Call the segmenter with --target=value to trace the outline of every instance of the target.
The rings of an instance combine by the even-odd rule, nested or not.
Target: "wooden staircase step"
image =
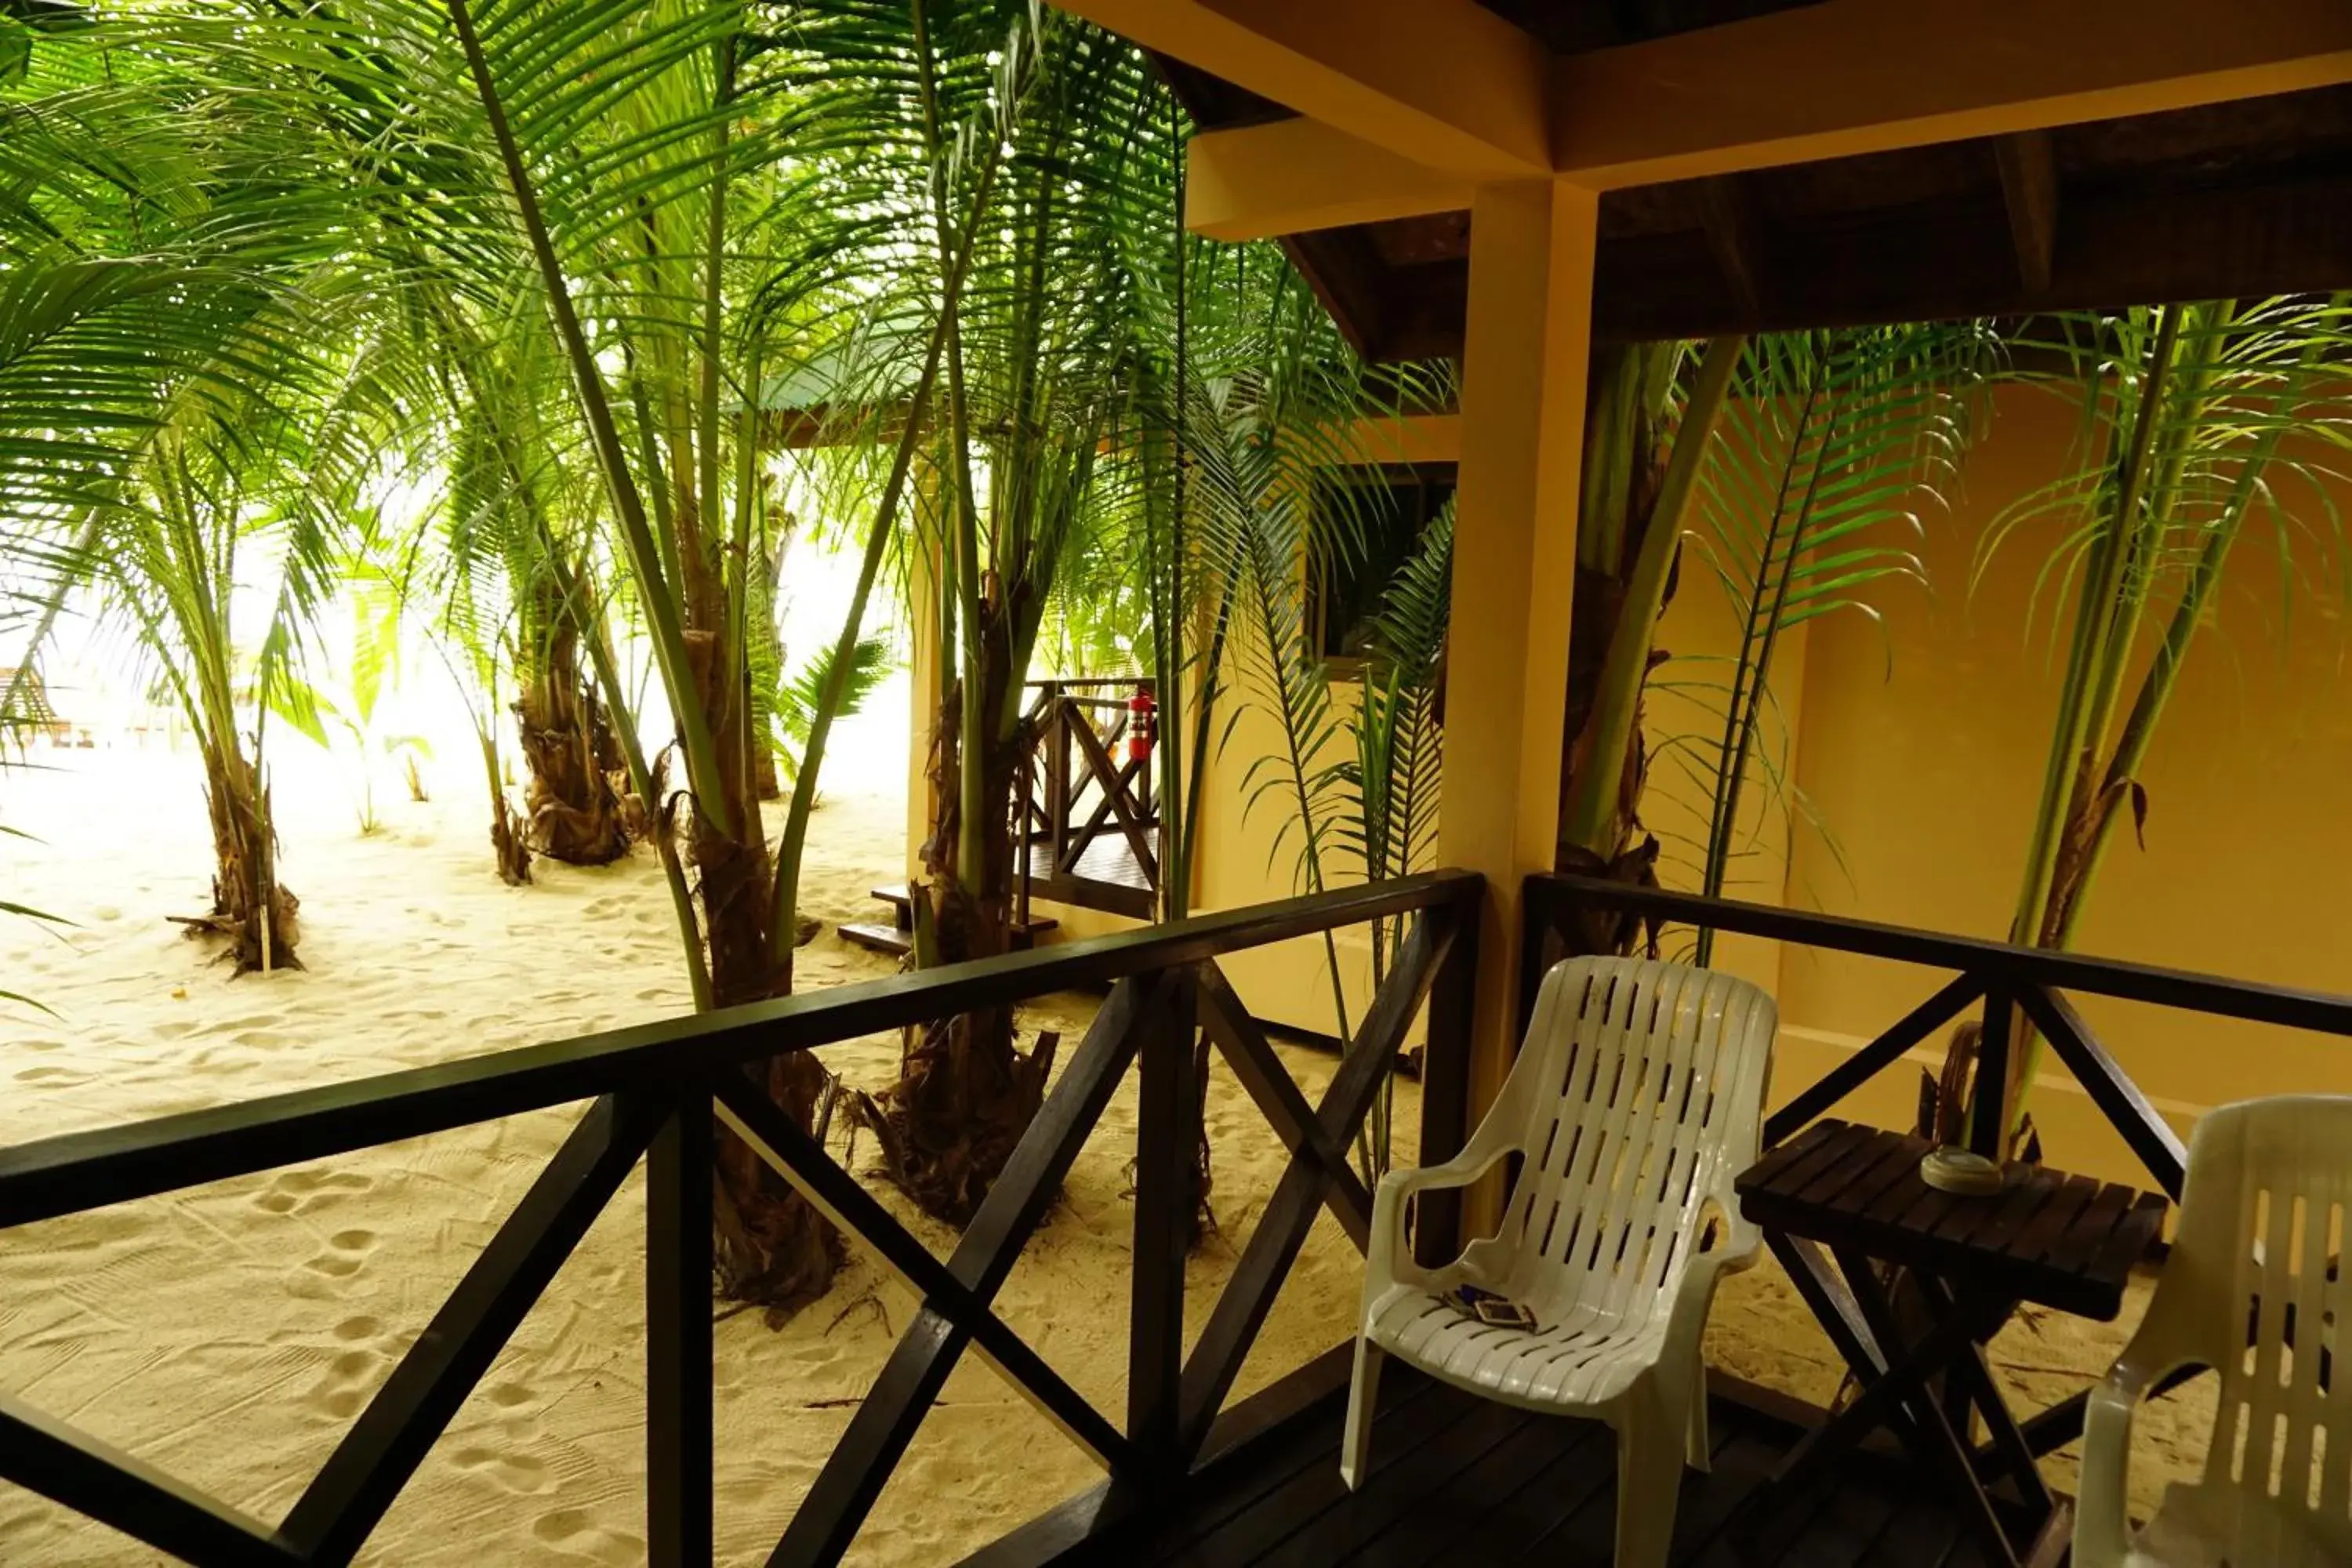
[[[909,931],[874,922],[844,922],[836,928],[845,940],[876,952],[902,956],[911,951],[912,940]]]
[[[911,951],[912,942],[910,905],[907,904],[905,889],[875,889],[875,896],[886,902],[892,901],[889,895],[896,893],[902,923],[894,926],[873,922],[844,922],[836,929],[844,939],[876,952],[902,955]],[[1013,921],[1010,930],[1011,946],[1017,951],[1032,948],[1040,936],[1058,929],[1058,920],[1040,916],[1026,921]]]
[[[871,897],[890,906],[893,912],[895,927],[901,931],[909,931],[912,928],[911,902],[907,886],[901,885],[877,887],[869,890]]]

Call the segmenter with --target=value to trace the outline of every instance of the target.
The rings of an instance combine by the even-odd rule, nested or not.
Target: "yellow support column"
[[[1474,199],[1446,699],[1446,748],[1438,862],[1484,872],[1491,886],[1481,930],[1470,1097],[1472,1124],[1493,1100],[1514,1055],[1521,879],[1551,868],[1556,834],[1596,240],[1597,194],[1555,181],[1481,185]],[[1475,1201],[1465,1218],[1475,1235],[1492,1221]]]

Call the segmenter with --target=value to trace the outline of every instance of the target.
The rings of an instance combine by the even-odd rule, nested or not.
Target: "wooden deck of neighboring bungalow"
[[[1131,1568],[1498,1568],[1521,1563],[1554,1568],[1605,1568],[1612,1563],[1617,1472],[1612,1433],[1595,1422],[1537,1415],[1465,1394],[1392,1363],[1385,1377],[1370,1480],[1352,1494],[1341,1483],[1336,1464],[1347,1369],[1339,1352],[1296,1380],[1320,1390],[1281,1423],[1237,1439],[1203,1466],[1179,1507],[1132,1510],[1106,1486],[1084,1495],[967,1560],[963,1568],[1070,1568],[1098,1563]],[[1685,1471],[1676,1515],[1674,1568],[1981,1568],[1986,1553],[1939,1494],[1895,1462],[1871,1455],[1843,1468],[1836,1490],[1755,1506],[1761,1486],[1802,1431],[1745,1403],[1719,1396],[1711,1403],[1712,1468]]]

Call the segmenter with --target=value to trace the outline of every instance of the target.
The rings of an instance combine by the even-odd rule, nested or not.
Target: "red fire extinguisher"
[[[1130,761],[1139,763],[1148,761],[1152,752],[1157,734],[1157,707],[1155,699],[1149,686],[1139,683],[1129,701],[1129,753]]]

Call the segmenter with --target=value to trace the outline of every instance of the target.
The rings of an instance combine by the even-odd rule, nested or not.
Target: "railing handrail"
[[[1938,932],[1915,928],[1562,874],[1537,873],[1526,879],[1598,906],[1745,934],[1995,977],[2017,986],[2056,988],[2352,1037],[2352,995],[2258,983],[2150,964]]]
[[[712,1281],[719,1222],[712,1175],[720,1129],[915,1293],[919,1303],[767,1560],[792,1568],[834,1568],[852,1544],[965,1351],[976,1352],[1112,1474],[1126,1499],[1158,1497],[1182,1481],[1230,1416],[1226,1402],[1309,1231],[1328,1210],[1359,1247],[1370,1243],[1371,1196],[1347,1156],[1425,1005],[1422,1149],[1440,1160],[1461,1147],[1483,878],[1453,871],[1218,914],[1175,925],[859,985],[0,1151],[0,1226],[69,1213],[574,1100],[587,1109],[278,1525],[267,1523],[124,1455],[68,1423],[0,1394],[0,1475],[181,1559],[215,1568],[348,1563],[370,1538],[558,1272],[640,1165],[644,1172],[646,1533],[653,1568],[696,1568],[712,1555]],[[1116,981],[954,1243],[940,1258],[737,1063],[1047,992],[1086,979]],[[1069,1384],[998,1312],[996,1300],[1129,1076],[1136,1093],[1125,1422]],[[1368,920],[1411,914],[1406,937],[1318,1100],[1308,1098],[1218,968],[1216,955]],[[1187,1243],[1201,1203],[1202,1039],[1223,1055],[1289,1158],[1198,1336],[1186,1335]],[[1453,1209],[1431,1194],[1414,1221],[1415,1247],[1449,1254],[1459,1239]]]
[[[0,1148],[0,1228],[663,1082],[700,1079],[757,1060],[1082,985],[1099,984],[1390,916],[1477,899],[1485,881],[1476,872],[1442,869],[1396,880],[1203,915],[1172,923],[516,1048]]]

